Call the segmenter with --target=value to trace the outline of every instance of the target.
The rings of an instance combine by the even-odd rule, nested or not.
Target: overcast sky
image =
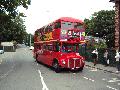
[[[86,18],[90,18],[91,14],[94,14],[92,13],[97,12],[101,10],[111,10],[115,8],[113,8],[114,4],[114,3],[109,2],[109,0],[31,0],[31,4],[27,10],[26,10],[22,8],[19,9],[23,12],[24,12],[27,17],[25,19],[25,24],[27,28],[27,32],[33,34],[35,30],[55,20],[61,17],[71,17],[83,20]]]

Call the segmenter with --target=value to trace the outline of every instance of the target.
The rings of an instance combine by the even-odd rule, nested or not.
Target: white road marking
[[[92,69],[94,68],[86,66],[85,67],[85,68]]]
[[[91,69],[93,70],[89,70],[92,71],[99,71],[96,69]]]
[[[117,80],[117,78],[112,78],[112,80]]]
[[[107,79],[103,78],[102,80],[105,81]]]
[[[117,84],[120,85],[120,83]]]
[[[83,77],[83,78],[91,81],[94,82],[96,80],[90,79],[92,78]]]
[[[113,90],[119,90],[108,85],[106,87]]]
[[[88,71],[98,71],[98,69],[96,68],[89,67],[85,66],[85,68],[89,68],[90,70]]]
[[[95,81],[89,78],[90,81],[94,82]]]
[[[47,87],[47,86],[44,81],[40,71],[39,69],[38,71],[40,75],[41,81],[43,86],[42,90],[49,90]]]
[[[83,77],[83,78],[88,79],[87,77]]]
[[[119,82],[120,80],[119,80],[116,78],[112,78],[112,80],[107,81],[112,83],[113,82]]]

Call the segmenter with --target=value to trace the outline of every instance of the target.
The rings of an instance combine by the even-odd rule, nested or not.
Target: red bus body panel
[[[59,43],[63,42],[68,43],[73,45],[74,43],[77,44],[85,44],[85,29],[83,29],[83,28],[79,30],[77,29],[62,30],[61,28],[55,29],[53,29],[53,31],[45,33],[44,30],[46,30],[41,28],[37,30],[36,31],[34,37],[34,52],[33,54],[36,59],[37,57],[37,60],[41,62],[50,66],[52,66],[53,61],[54,59],[58,60],[58,62],[61,68],[65,68],[76,69],[83,67],[84,67],[85,61],[84,63],[84,58],[80,55],[77,53],[73,52],[69,53],[65,53],[61,52],[62,51],[57,52],[50,50],[46,50],[44,46],[47,45],[53,45],[54,42],[61,42]],[[76,22],[83,23],[82,21],[77,19],[67,17],[63,17],[59,19],[52,23],[54,23],[59,21],[72,22]],[[72,34],[77,35],[80,37],[73,38],[72,39],[69,33],[74,33]],[[65,34],[62,34],[64,31],[68,33]]]

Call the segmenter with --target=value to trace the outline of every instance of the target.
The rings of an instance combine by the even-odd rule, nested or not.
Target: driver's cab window
[[[64,52],[68,53],[71,52],[78,52],[78,44],[72,44],[64,43],[63,42],[61,51]]]
[[[43,44],[43,50],[47,50],[47,48],[46,44]]]
[[[47,50],[52,51],[53,51],[53,45],[47,45]]]
[[[55,52],[59,52],[60,50],[60,43],[59,42],[55,42],[53,48],[53,49]]]

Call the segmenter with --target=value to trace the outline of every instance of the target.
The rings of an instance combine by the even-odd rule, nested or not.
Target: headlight
[[[62,63],[65,64],[66,63],[65,60],[62,60]]]
[[[77,56],[80,56],[79,53],[76,53]]]

